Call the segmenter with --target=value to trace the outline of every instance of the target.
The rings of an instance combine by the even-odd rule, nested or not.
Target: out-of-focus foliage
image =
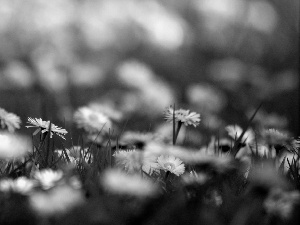
[[[189,105],[191,109],[200,112],[204,119],[202,130],[208,132],[217,132],[220,128],[233,121],[243,124],[247,119],[247,115],[263,101],[264,110],[257,119],[258,124],[268,128],[278,124],[280,129],[287,129],[294,133],[298,133],[298,102],[297,97],[298,77],[298,51],[297,40],[299,35],[298,18],[299,1],[261,0],[161,0],[95,0],[91,1],[65,0],[42,1],[38,0],[21,1],[15,0],[0,0],[0,105],[5,108],[18,114],[23,118],[28,115],[70,122],[74,109],[90,102],[107,106],[123,113],[130,120],[129,128],[146,130],[154,128],[153,119],[161,118],[162,109],[171,104]],[[140,119],[150,122],[141,124]]]

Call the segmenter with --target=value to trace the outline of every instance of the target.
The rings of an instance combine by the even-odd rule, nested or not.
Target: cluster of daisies
[[[52,164],[41,165],[39,161],[40,154],[45,154],[41,149],[43,145],[34,146],[30,138],[15,133],[15,129],[20,129],[21,119],[16,115],[0,108],[0,127],[2,131],[0,135],[0,194],[18,194],[29,198],[30,207],[40,215],[47,216],[65,212],[87,201],[84,188],[89,176],[93,177],[99,188],[105,193],[121,196],[133,196],[139,198],[147,198],[173,192],[179,186],[184,187],[188,194],[192,196],[191,187],[197,187],[213,182],[217,175],[229,174],[239,168],[243,182],[250,181],[257,184],[264,183],[277,179],[274,170],[281,172],[295,181],[300,172],[299,150],[300,146],[299,140],[290,137],[289,133],[272,129],[262,129],[256,132],[250,128],[244,129],[237,125],[230,125],[226,127],[227,137],[221,138],[212,137],[208,144],[197,149],[187,148],[176,143],[182,126],[192,126],[196,128],[200,123],[200,114],[171,106],[165,109],[164,116],[165,120],[173,125],[173,137],[169,139],[155,133],[142,133],[130,131],[123,132],[112,147],[112,139],[115,129],[114,124],[122,118],[122,114],[104,107],[92,105],[79,108],[74,114],[74,121],[79,129],[83,130],[86,143],[91,145],[57,149],[52,149]],[[296,190],[286,189],[279,185],[270,188],[269,194],[264,201],[265,211],[270,214],[279,214],[283,219],[290,216],[294,206],[300,202],[300,193]],[[48,142],[55,135],[64,140],[68,130],[57,126],[50,121],[29,117],[26,128],[35,128],[33,136],[40,134],[39,142],[43,143],[48,136]],[[223,203],[222,194],[217,190],[213,190],[206,199],[216,207],[221,207]],[[272,162],[272,167],[266,163],[264,171],[256,172],[256,164],[265,161]],[[16,175],[15,171],[23,171],[23,174],[13,179],[10,174]],[[104,169],[99,164],[103,162],[103,158],[109,162]],[[94,142],[97,148],[91,148]]]

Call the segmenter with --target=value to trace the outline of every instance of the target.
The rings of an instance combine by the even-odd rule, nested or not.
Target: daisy
[[[105,189],[109,192],[116,194],[127,195],[139,197],[144,197],[151,196],[155,195],[157,191],[157,187],[152,181],[144,179],[139,175],[141,174],[128,174],[119,170],[113,169],[104,172],[101,181],[104,188]]]
[[[108,132],[108,129],[111,128],[112,124],[109,118],[102,113],[92,109],[88,107],[80,107],[74,114],[74,119],[76,123],[78,128],[83,128],[86,132],[91,133],[97,133],[103,131]]]
[[[287,133],[281,132],[275,129],[267,129],[262,131],[262,135],[267,144],[274,145],[281,144],[285,144],[289,139],[289,137]]]
[[[68,212],[75,207],[84,203],[84,197],[82,191],[74,188],[69,185],[61,185],[47,191],[37,191],[32,193],[29,197],[29,203],[31,208],[37,213],[42,216],[55,216],[63,214]]]
[[[60,181],[63,176],[63,172],[59,170],[55,171],[51,169],[43,169],[45,170],[37,171],[35,172],[34,177],[37,181],[41,184],[42,188],[46,190],[51,188],[54,187],[57,182]]]
[[[14,129],[18,129],[20,128],[20,124],[21,122],[20,117],[12,113],[9,113],[5,110],[1,108],[0,109],[0,128],[5,129],[6,127],[8,131],[12,133],[16,130]]]
[[[92,161],[92,155],[90,151],[89,152],[89,148],[85,147],[87,148],[83,148],[80,146],[74,146],[70,149],[69,150],[68,155],[72,158],[74,158],[76,162],[77,161],[84,160],[86,162]]]
[[[32,149],[31,140],[28,138],[24,136],[18,135],[13,134],[4,132],[5,133],[0,133],[0,159],[17,158],[19,158],[23,156],[27,153]]]
[[[190,112],[190,110],[179,109],[174,111],[173,107],[171,106],[169,106],[164,113],[165,117],[165,118],[167,121],[172,123],[173,121],[173,114],[175,114],[175,121],[179,122],[184,123],[185,126],[192,125],[195,127],[199,125],[200,119],[200,114],[198,114],[195,112]]]
[[[237,140],[240,136],[242,134],[243,130],[240,126],[236,125],[228,125],[230,126],[226,126],[226,128],[225,128],[228,133],[229,136],[235,140]],[[247,130],[243,136],[241,143],[242,143],[246,142],[244,143],[248,144],[252,143],[255,139],[255,137],[254,132],[250,129],[251,130]]]
[[[185,167],[183,163],[179,158],[175,158],[175,157],[171,155],[167,156],[162,155],[158,157],[157,161],[159,168],[159,169],[163,170],[167,172],[168,171],[176,175],[177,176],[179,176],[183,174],[185,170]]]
[[[132,172],[140,170],[142,165],[142,152],[133,150],[129,150],[125,151],[126,150],[122,150],[120,151],[116,151],[113,155],[115,158],[115,162],[118,167],[123,168],[128,172]]]
[[[294,210],[295,205],[299,204],[300,202],[300,194],[297,190],[293,191],[285,191],[279,188],[273,188],[270,192],[265,201],[264,202],[264,207],[268,214],[277,215],[284,219],[288,219],[292,214]]]
[[[194,170],[192,171],[189,172],[191,173],[183,175],[182,178],[184,183],[188,185],[195,184],[203,185],[204,184],[208,181],[209,178],[207,174],[203,173],[198,173]]]
[[[0,181],[0,190],[3,192],[13,192],[25,195],[30,193],[36,185],[36,182],[25,177],[18,177],[18,178],[14,180],[12,179],[4,179]]]
[[[38,129],[32,134],[35,135],[39,132],[45,133],[49,131],[49,129],[50,121],[43,121],[42,119],[34,118],[29,117],[27,123],[32,124],[29,126],[25,126],[28,128],[33,127],[37,127]],[[53,134],[55,134],[59,136],[64,139],[65,139],[64,135],[68,133],[65,129],[59,127],[51,123],[51,131],[50,138],[52,138]]]

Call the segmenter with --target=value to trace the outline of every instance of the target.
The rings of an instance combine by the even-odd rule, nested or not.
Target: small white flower
[[[300,202],[300,193],[297,191],[292,191],[288,192],[278,188],[273,188],[270,192],[267,198],[264,203],[264,206],[267,212],[268,213],[274,215],[279,215],[281,218],[286,219],[290,217],[293,210],[293,208],[295,204]]]
[[[289,140],[289,137],[287,133],[278,131],[279,130],[273,129],[267,129],[262,131],[262,136],[264,139],[264,140],[266,143],[271,145],[284,144]]]
[[[166,156],[162,155],[158,157],[157,162],[160,170],[168,171],[176,175],[177,176],[179,176],[183,174],[185,170],[185,167],[183,163],[180,159],[175,157],[171,155]]]
[[[203,173],[197,173],[197,172],[193,170],[192,172],[191,170],[189,174],[187,174],[183,175],[182,178],[184,183],[189,185],[192,184],[199,184],[201,185],[206,183],[209,178],[207,174]]]
[[[142,152],[133,150],[129,150],[125,151],[126,150],[122,150],[120,151],[116,151],[113,156],[115,157],[115,162],[117,166],[123,169],[125,169],[125,171],[130,172],[138,171],[141,169],[142,165],[143,155],[142,157]]]
[[[28,128],[32,127],[36,127],[38,128],[34,133],[34,135],[40,132],[44,133],[49,131],[50,121],[43,121],[42,119],[34,118],[29,117],[27,123],[32,124],[29,126],[25,126]],[[59,127],[51,123],[51,129],[50,138],[52,138],[53,134],[55,134],[59,136],[64,139],[65,139],[64,135],[68,133],[65,129]]]
[[[31,140],[28,138],[24,136],[8,133],[0,133],[0,159],[2,158],[6,159],[13,158],[19,158],[23,156],[27,153],[32,150]]]
[[[175,113],[172,106],[169,106],[164,113],[165,118],[167,121],[172,123],[173,121],[173,114],[175,114],[175,121],[184,123],[185,126],[192,125],[195,127],[199,125],[200,119],[200,114],[198,114],[195,112],[190,112],[190,110],[178,109],[180,110],[175,110]]]
[[[83,128],[86,132],[91,133],[97,133],[102,131],[107,133],[110,127],[111,129],[112,125],[112,124],[109,118],[102,113],[92,109],[88,107],[80,107],[74,114],[74,119],[78,127],[79,128]]]
[[[43,169],[45,170],[37,171],[35,172],[34,177],[37,181],[41,184],[42,188],[46,190],[51,188],[54,187],[57,182],[60,181],[63,176],[63,172],[59,170],[55,171],[51,169]]]
[[[10,113],[5,110],[1,108],[0,109],[0,128],[5,129],[6,127],[8,131],[12,133],[16,130],[14,129],[19,129],[20,127],[21,120],[19,116],[15,115],[14,113]]]
[[[4,179],[0,181],[0,190],[3,192],[13,192],[25,195],[29,194],[36,185],[36,182],[25,177],[20,177],[14,180],[12,179]]]
[[[34,192],[33,194],[29,196],[29,201],[30,205],[34,211],[43,216],[48,216],[61,214],[65,213],[69,211],[76,206],[80,205],[84,202],[84,198],[82,193],[80,189],[75,189],[68,185],[61,185],[63,186],[58,186],[45,192],[39,191]]]
[[[240,126],[236,125],[228,125],[230,126],[226,126],[226,128],[225,128],[228,133],[229,136],[235,140],[237,140],[240,136],[242,134],[243,130]],[[255,139],[255,137],[254,132],[250,129],[246,131],[242,138],[241,143],[242,143],[246,142],[244,143],[248,144],[252,143]]]
[[[134,196],[139,197],[144,197],[151,196],[155,195],[157,191],[157,187],[152,181],[148,180],[142,178],[140,174],[128,174],[119,170],[113,169],[105,171],[101,179],[103,187],[109,192],[117,194]]]

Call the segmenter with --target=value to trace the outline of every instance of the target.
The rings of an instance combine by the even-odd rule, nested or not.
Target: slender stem
[[[173,145],[175,145],[177,140],[178,135],[182,125],[182,122],[180,121],[178,121],[177,128],[175,135],[175,137],[173,141]]]
[[[170,171],[167,171],[165,175],[165,181],[167,181],[167,179],[170,173]]]
[[[176,125],[175,118],[175,104],[174,102],[173,111],[173,145],[177,144],[176,143],[176,134],[175,129]]]

